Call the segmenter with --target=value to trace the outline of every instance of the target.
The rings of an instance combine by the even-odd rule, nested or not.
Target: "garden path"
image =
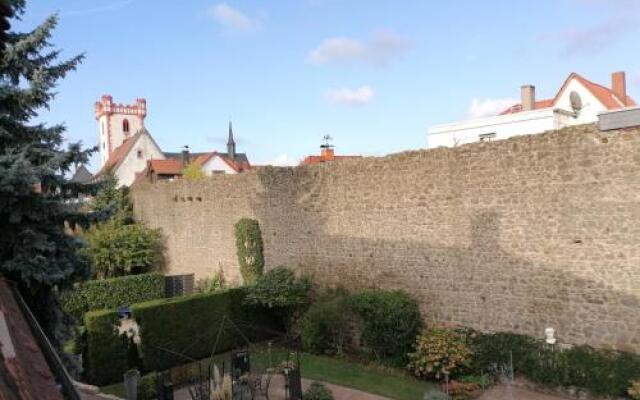
[[[334,384],[324,383],[327,388],[332,391],[335,400],[391,400],[385,397]],[[283,376],[275,375],[272,380],[269,391],[269,400],[285,400],[284,383]],[[174,400],[191,400],[187,387],[174,391]],[[302,381],[303,391],[314,381],[303,378]]]
[[[486,391],[483,395],[478,398],[478,400],[567,400],[567,398],[538,393],[527,389],[516,387],[512,387],[512,397],[507,386],[503,385],[497,385]]]

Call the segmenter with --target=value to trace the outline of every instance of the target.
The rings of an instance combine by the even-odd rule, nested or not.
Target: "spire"
[[[227,150],[228,156],[230,159],[235,160],[236,154],[236,145],[233,136],[232,123],[233,122],[229,121],[229,130],[228,135]]]

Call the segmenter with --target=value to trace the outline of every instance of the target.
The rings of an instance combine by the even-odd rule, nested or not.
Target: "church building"
[[[246,154],[237,152],[231,122],[229,124],[227,153],[213,152],[189,154],[188,150],[176,153],[163,152],[144,124],[147,108],[145,99],[137,99],[134,105],[115,104],[111,95],[104,95],[95,105],[95,117],[98,122],[99,136],[100,169],[94,179],[108,172],[113,173],[120,185],[127,186],[146,178],[151,181],[162,179],[179,179],[182,175],[182,170],[191,162],[195,163],[208,175],[222,173],[233,174],[252,169]]]

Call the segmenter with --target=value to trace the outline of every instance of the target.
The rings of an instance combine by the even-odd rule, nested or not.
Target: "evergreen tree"
[[[52,50],[49,40],[57,22],[57,16],[51,16],[29,33],[5,33],[5,48],[0,59],[0,225],[2,229],[0,236],[0,274],[16,283],[43,326],[51,333],[60,316],[55,294],[57,290],[88,274],[88,263],[77,251],[83,246],[79,240],[65,233],[65,222],[71,224],[88,222],[73,200],[80,193],[86,193],[94,188],[72,183],[66,178],[74,164],[87,162],[90,151],[82,150],[79,143],[63,148],[64,126],[32,122],[39,110],[46,109],[53,96],[56,83],[81,62],[83,55],[59,62],[59,50]],[[8,0],[13,14],[17,18],[24,14],[25,0]]]

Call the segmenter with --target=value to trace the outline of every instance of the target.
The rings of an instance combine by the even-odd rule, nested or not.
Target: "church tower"
[[[114,150],[122,144],[125,140],[133,135],[144,127],[144,120],[146,116],[146,100],[141,98],[137,99],[134,105],[115,104],[111,95],[103,95],[99,101],[95,103],[95,117],[98,122],[100,163],[101,167],[106,163]]]
[[[235,160],[236,156],[236,144],[233,137],[232,123],[230,120],[229,125],[228,139],[227,146],[227,153],[228,157],[232,160]]]

